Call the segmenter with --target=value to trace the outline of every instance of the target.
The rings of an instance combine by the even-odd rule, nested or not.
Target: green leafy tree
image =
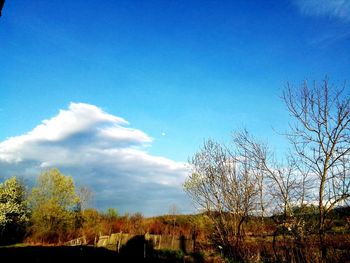
[[[118,213],[117,209],[113,208],[108,208],[105,214],[106,218],[109,220],[116,220],[118,217]]]
[[[39,177],[36,187],[33,188],[30,198],[30,202],[32,210],[32,236],[34,240],[51,243],[55,243],[63,241],[67,238],[69,233],[76,228],[77,213],[81,213],[78,208],[79,200],[72,177],[63,175],[58,169],[52,169],[42,173]]]
[[[25,228],[27,223],[29,219],[29,211],[25,197],[25,188],[23,184],[18,181],[16,177],[13,177],[0,184],[0,237],[1,243],[11,243],[18,242],[23,236],[25,232]]]

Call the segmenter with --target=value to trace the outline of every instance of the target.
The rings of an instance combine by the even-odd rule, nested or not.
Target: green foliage
[[[101,215],[99,213],[96,209],[87,209],[83,211],[83,222],[81,228],[82,236],[83,234],[86,238],[88,243],[92,244],[95,242],[95,238],[99,235],[102,230],[102,224],[101,226],[102,219]]]
[[[13,177],[0,184],[0,236],[2,243],[7,242],[17,242],[22,237],[24,233],[25,227],[29,219],[29,211],[25,197],[25,189],[23,185],[18,181],[16,177]]]
[[[156,251],[156,257],[160,258],[161,259],[166,260],[170,262],[184,262],[184,254],[183,252],[179,250],[163,249],[161,250]]]
[[[30,200],[32,211],[32,231],[34,239],[46,242],[53,243],[59,242],[66,238],[69,232],[76,227],[77,209],[79,203],[79,199],[76,193],[73,179],[60,173],[59,169],[53,169],[43,172],[39,177],[36,187],[32,189]]]
[[[108,208],[105,214],[105,216],[108,218],[106,219],[114,220],[118,218],[118,211],[114,208]]]

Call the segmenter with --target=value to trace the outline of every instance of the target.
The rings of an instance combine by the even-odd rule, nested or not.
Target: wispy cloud
[[[138,129],[126,127],[129,123],[124,119],[105,112],[97,106],[81,103],[71,103],[67,110],[60,110],[57,116],[44,121],[32,130],[23,135],[9,138],[0,143],[0,164],[1,170],[29,177],[39,173],[43,169],[51,167],[57,167],[72,175],[77,183],[88,185],[95,191],[95,201],[98,206],[103,209],[110,206],[118,208],[122,211],[141,211],[147,214],[153,214],[166,213],[171,204],[176,203],[181,207],[188,207],[187,200],[182,191],[181,186],[187,174],[187,169],[184,163],[180,163],[161,156],[153,156],[147,152],[153,140],[150,136]]]
[[[346,31],[340,30],[335,29],[334,31],[330,31],[328,32],[313,38],[309,42],[310,45],[319,47],[320,48],[326,48],[339,41],[347,38],[350,36],[350,31]]]
[[[301,12],[304,14],[312,16],[325,16],[334,17],[349,22],[350,20],[350,0],[295,0],[295,2]]]

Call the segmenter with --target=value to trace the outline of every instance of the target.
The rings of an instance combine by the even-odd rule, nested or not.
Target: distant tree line
[[[120,232],[141,235],[146,233],[155,234],[174,235],[178,236],[182,235],[191,236],[194,227],[199,221],[187,216],[178,215],[174,208],[172,212],[167,215],[156,217],[146,218],[140,213],[120,215],[115,208],[109,208],[105,211],[99,211],[88,206],[93,192],[87,187],[76,187],[72,177],[64,175],[58,169],[54,168],[45,171],[40,174],[35,185],[32,189],[27,189],[24,183],[14,176],[0,183],[0,245],[22,242],[37,244],[63,244],[69,240],[84,236],[89,244],[94,244],[98,239],[100,235],[107,235]]]

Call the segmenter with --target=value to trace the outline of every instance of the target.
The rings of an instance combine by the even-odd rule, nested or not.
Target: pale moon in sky
[[[161,135],[164,136],[167,134],[164,132],[162,132]]]

